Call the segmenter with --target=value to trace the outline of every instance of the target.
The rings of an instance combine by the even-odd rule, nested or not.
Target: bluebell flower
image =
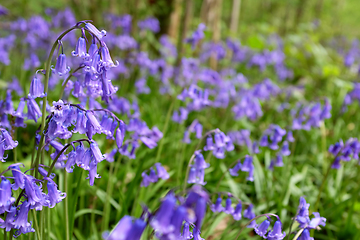
[[[232,215],[234,219],[234,220],[239,221],[242,217],[242,213],[241,215],[242,209],[242,205],[241,201],[239,201],[235,208],[235,210],[233,214]]]
[[[206,240],[204,239],[200,236],[200,230],[196,225],[193,230],[193,234],[194,240]]]
[[[254,229],[256,233],[257,234],[261,237],[266,238],[264,239],[268,238],[265,236],[267,232],[267,230],[270,225],[270,224],[269,220],[265,219],[267,220],[264,220],[261,224],[256,226]]]
[[[106,239],[107,240],[126,240],[127,238],[127,236],[132,226],[132,217],[127,215],[123,217],[117,224]]]
[[[88,22],[86,22],[85,25],[85,29],[90,32],[90,33],[94,35],[100,40],[105,36],[107,32],[104,30],[99,31],[94,25]]]
[[[78,41],[76,45],[75,51],[72,51],[72,55],[75,56],[77,56],[81,58],[85,58],[89,57],[89,53],[88,55],[86,47],[86,42],[85,38],[81,37],[78,40]]]
[[[48,190],[47,199],[49,202],[49,203],[48,207],[51,208],[55,207],[56,204],[60,202],[66,197],[66,193],[59,191],[56,184],[53,180],[49,179],[47,179],[47,188]]]
[[[173,215],[175,206],[176,204],[176,199],[170,192],[165,198],[160,206],[159,210],[156,213],[150,224],[154,229],[156,231],[160,233],[161,234],[166,234],[171,232],[174,230],[174,226],[170,224],[170,221]]]
[[[53,72],[59,75],[60,76],[66,75],[70,70],[70,68],[71,67],[67,66],[66,59],[66,55],[62,53],[57,57],[57,61],[55,67],[55,68],[56,69],[52,68]]]
[[[206,205],[207,207],[206,201],[204,197],[199,197],[197,200],[195,208],[195,213],[196,219],[195,224],[198,229],[202,229],[201,228],[206,211]]]
[[[211,205],[210,209],[214,212],[222,212],[224,211],[224,207],[222,205],[222,200],[221,196],[219,196],[216,201],[216,203]]]
[[[28,111],[27,115],[28,119],[31,119],[37,122],[37,119],[42,116],[42,113],[38,105],[34,99],[30,98],[27,101],[27,107]]]
[[[185,39],[185,43],[186,42],[190,44],[191,44],[193,50],[196,46],[199,41],[204,38],[204,31],[206,28],[205,24],[201,23],[198,26],[197,30],[195,31],[194,32],[190,38]]]
[[[12,189],[15,190],[19,189],[24,189],[25,184],[24,179],[24,174],[21,172],[20,167],[21,164],[12,164],[10,167],[10,169],[13,169],[12,172],[14,179],[14,184],[12,184]],[[0,147],[1,149],[1,145]]]
[[[285,141],[284,140],[283,145],[281,149],[281,154],[284,156],[289,156],[291,152],[290,153],[289,146],[289,145],[287,141]]]
[[[19,118],[20,118],[24,119],[25,117],[24,110],[26,102],[25,102],[24,98],[21,98],[17,109],[16,112],[13,113],[13,115]]]
[[[299,238],[297,239],[300,240],[314,240],[314,238],[310,237],[310,233],[308,229],[304,229]]]
[[[317,212],[313,212],[313,215],[316,216],[312,219],[311,220],[308,226],[308,228],[314,229],[318,227],[320,225],[325,226],[326,224],[326,218],[322,217],[319,216],[321,215]]]
[[[105,157],[101,152],[98,145],[95,141],[93,141],[90,143],[90,147],[92,155],[92,159],[93,159],[98,163],[105,159]]]
[[[192,233],[190,231],[189,226],[190,228],[189,223],[185,222],[183,226],[183,229],[182,238],[186,240],[188,239],[192,239],[193,237]]]
[[[87,178],[85,179],[89,179],[89,184],[91,187],[94,183],[95,178],[101,178],[99,174],[97,172],[97,163],[99,162],[92,160],[90,160],[89,169],[89,174]]]
[[[187,183],[191,184],[192,183],[197,183],[197,174],[196,176],[197,171],[196,168],[192,167],[191,167],[189,171],[189,175],[188,178]]]
[[[44,92],[44,87],[41,82],[40,79],[36,78],[38,77],[36,75],[31,82],[28,97],[31,98],[36,98],[40,97],[41,98],[47,95]]]
[[[17,214],[16,218],[14,222],[14,228],[17,229],[23,228],[26,229],[30,227],[31,227],[31,223],[28,222],[28,215],[30,207],[29,206],[30,204],[26,201],[25,201],[20,205],[20,209]]]
[[[100,124],[99,122],[92,111],[86,111],[86,116],[88,120],[88,121],[94,129],[95,132],[97,132],[101,133],[101,129],[102,129]]]
[[[213,138],[210,134],[208,137],[207,135],[206,141],[206,145],[204,147],[204,151],[210,151],[215,149],[215,147],[213,142]]]
[[[144,220],[140,219],[136,219],[132,225],[132,226],[129,231],[127,236],[126,240],[140,240],[142,234],[146,226],[146,222]]]
[[[3,213],[9,209],[11,205],[15,202],[15,198],[13,197],[12,196],[11,185],[10,181],[5,178],[6,177],[1,176],[0,191],[0,211],[1,215]]]
[[[282,225],[280,221],[278,221],[280,220],[276,221],[273,228],[268,234],[268,240],[280,240],[284,239],[284,238],[286,235],[285,230],[282,234]]]
[[[239,159],[238,161],[234,167],[229,169],[229,172],[231,176],[238,176],[238,171],[241,170],[242,165]]]
[[[14,141],[6,129],[0,129],[2,134],[2,138],[0,138],[0,141],[4,141],[3,149],[5,150],[9,150],[13,149],[18,146],[18,141]]]
[[[109,50],[106,44],[102,40],[100,50],[101,52],[102,62],[103,60],[102,64],[105,68],[107,70],[111,68],[116,67],[120,64],[118,63],[120,62],[116,61],[115,64],[111,58]]]
[[[229,196],[226,200],[226,202],[224,212],[227,214],[233,214],[235,210],[234,209],[231,205],[232,203],[231,199]]]
[[[17,211],[17,207],[13,206],[11,206],[7,211],[7,213],[6,218],[4,222],[0,223],[0,227],[3,228],[5,228],[7,232],[14,228],[14,221],[16,218]]]
[[[156,163],[154,164],[156,168],[157,174],[158,177],[165,180],[169,178],[169,175],[165,169],[161,164],[162,163]]]
[[[281,155],[279,154],[277,154],[275,158],[275,160],[272,160],[275,162],[275,166],[280,167],[281,167],[285,164],[283,164],[283,159]]]
[[[44,177],[47,177],[48,173],[48,171],[46,171],[43,167],[39,166],[38,168],[38,172]],[[49,177],[51,179],[53,179],[56,175],[55,173],[51,173]]]
[[[256,217],[255,213],[253,211],[253,206],[254,205],[250,204],[247,209],[244,210],[243,216],[248,219],[250,220]],[[249,228],[254,228],[256,226],[256,222],[254,221],[253,221],[246,227]]]
[[[73,172],[74,166],[76,163],[77,158],[77,154],[75,150],[73,151],[71,151],[68,155],[68,160],[66,162],[65,166],[65,170],[70,173],[71,172]]]
[[[138,22],[138,25],[141,30],[150,30],[152,32],[156,33],[160,31],[160,27],[158,19],[151,17],[150,17]]]

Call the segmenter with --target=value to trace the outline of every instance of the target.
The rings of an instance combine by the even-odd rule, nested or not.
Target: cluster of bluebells
[[[234,146],[230,137],[229,137],[224,133],[218,129],[216,129],[206,134],[206,143],[203,149],[205,151],[212,151],[213,156],[214,156],[219,159],[221,159],[225,158],[225,152],[229,152],[234,150]]]
[[[192,164],[189,171],[189,176],[187,182],[187,183],[192,184],[192,183],[201,185],[205,185],[207,183],[204,181],[205,173],[205,169],[209,167],[210,165],[211,164],[207,163],[206,162],[203,155],[201,154],[201,150],[196,150],[193,156],[194,162],[193,166]]]
[[[347,94],[344,99],[342,109],[343,113],[344,112],[347,110],[347,106],[351,104],[352,102],[356,101],[360,102],[360,84],[358,83],[354,83],[353,86],[354,87],[353,90],[348,93]]]
[[[128,216],[122,218],[114,229],[106,238],[106,240],[123,240],[128,239],[139,240],[146,226],[151,227],[154,231],[157,238],[161,240],[170,240],[201,239],[200,234],[203,221],[209,200],[209,195],[202,189],[197,186],[189,190],[186,198],[174,195],[175,194],[171,192],[168,193],[162,201],[160,206],[157,211],[151,213],[147,210],[145,210],[140,219],[135,220]]]
[[[152,167],[147,171],[142,172],[142,179],[141,186],[143,187],[147,187],[150,183],[154,183],[158,181],[160,179],[167,180],[169,177],[169,175],[165,168],[160,164],[162,163],[155,163],[153,167]],[[149,174],[146,173],[149,172]]]
[[[13,164],[8,167],[6,171],[11,172],[12,176],[10,177],[1,176],[0,191],[0,214],[6,213],[6,218],[0,218],[0,227],[4,229],[8,232],[13,229],[15,230],[14,236],[16,237],[20,235],[36,231],[32,227],[32,222],[28,220],[28,215],[30,210],[33,209],[40,212],[45,207],[52,208],[66,197],[66,193],[59,191],[57,185],[53,179],[56,175],[50,174],[41,166],[38,167],[39,173],[44,177],[41,179],[37,179],[31,175],[20,170],[21,164]],[[13,196],[13,192],[19,189],[23,190],[22,191],[17,200]],[[42,185],[46,183],[47,194]]]
[[[341,166],[340,162],[343,161],[350,161],[352,158],[356,160],[359,160],[360,147],[360,143],[357,138],[350,138],[344,144],[342,140],[330,146],[328,150],[330,154],[332,154],[335,158],[332,164],[332,168],[339,169]]]
[[[237,203],[234,208],[233,204],[232,203],[232,199],[233,197],[231,193],[226,193],[227,197],[225,201],[225,207],[223,207],[221,194],[219,194],[218,198],[217,198],[215,203],[210,205],[210,207],[211,211],[215,213],[218,212],[218,213],[223,212],[232,216],[235,221],[238,221],[242,219],[242,216],[250,220],[254,218],[255,214],[253,210],[253,205],[249,204],[247,209],[244,210],[243,215],[242,214],[242,208],[243,204],[240,200],[236,199]],[[252,222],[249,227],[253,227]]]
[[[231,176],[237,176],[240,174],[238,173],[241,169],[242,172],[248,172],[248,175],[247,180],[252,181],[254,181],[254,170],[253,159],[251,156],[247,155],[246,155],[242,164],[240,160],[238,160],[234,167],[229,169],[229,172]]]
[[[273,124],[266,130],[265,130],[259,142],[259,146],[263,147],[267,147],[272,150],[279,150],[276,155],[275,159],[272,159],[270,164],[269,169],[273,169],[274,166],[281,167],[283,166],[283,156],[289,156],[291,152],[290,153],[289,146],[289,142],[293,142],[294,140],[293,136],[292,131],[287,131],[279,126],[274,124]],[[283,145],[280,148],[279,144]]]
[[[331,105],[327,98],[325,99],[323,107],[321,102],[316,102],[307,104],[297,103],[297,106],[293,109],[291,109],[290,113],[293,119],[292,122],[292,130],[304,130],[308,131],[312,128],[319,128],[322,121],[331,117]]]
[[[310,237],[310,232],[308,232],[312,229],[318,229],[320,225],[324,227],[326,223],[326,219],[324,217],[320,217],[320,214],[317,212],[313,212],[314,218],[310,219],[309,214],[309,208],[310,206],[303,197],[301,197],[298,209],[297,214],[294,219],[299,223],[299,228],[304,230],[303,231],[298,239],[301,240],[314,240],[314,238]]]

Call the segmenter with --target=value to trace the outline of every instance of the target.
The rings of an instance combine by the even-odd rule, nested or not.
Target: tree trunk
[[[239,21],[241,5],[241,0],[233,0],[232,9],[230,25],[230,30],[232,34],[236,35],[237,33]]]
[[[180,25],[180,34],[179,32],[180,37],[178,40],[178,46],[177,44],[178,54],[176,64],[178,67],[180,64],[183,53],[183,44],[184,40],[186,37],[187,31],[188,31],[192,16],[193,12],[193,0],[185,0],[185,10],[182,15],[182,19]]]
[[[170,17],[170,25],[168,29],[168,34],[171,38],[176,39],[178,39],[179,27],[180,20],[182,11],[183,0],[175,0],[173,3],[173,10]]]
[[[221,37],[221,24],[222,4],[222,0],[213,0],[213,3],[211,7],[211,11],[208,12],[212,15],[209,16],[212,21],[212,25],[211,23],[213,33],[212,37],[212,41],[215,43],[217,43],[220,41]],[[210,58],[210,66],[212,69],[217,70],[218,63],[215,54],[213,54]]]
[[[308,0],[299,0],[299,1],[295,17],[294,22],[294,28],[301,22],[304,12],[305,12],[306,4]]]

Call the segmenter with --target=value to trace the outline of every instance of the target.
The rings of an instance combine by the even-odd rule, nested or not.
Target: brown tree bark
[[[241,0],[233,0],[232,9],[230,24],[230,29],[231,33],[235,35],[237,34],[239,21],[241,5]]]
[[[168,29],[168,34],[171,38],[176,39],[178,39],[179,29],[179,25],[181,17],[182,10],[183,0],[174,0],[173,3],[173,10],[170,17],[170,25]]]

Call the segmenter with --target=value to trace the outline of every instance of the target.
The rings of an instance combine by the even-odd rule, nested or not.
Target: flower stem
[[[69,217],[69,210],[68,201],[68,197],[65,197],[64,202],[65,220],[65,227],[66,225],[65,232],[65,238],[66,240],[70,240],[70,234]],[[64,190],[67,194],[68,192],[68,186],[67,175],[67,171],[64,171]]]
[[[81,69],[85,67],[86,66],[82,65],[77,68],[71,73],[69,75],[65,81],[63,83],[59,98],[60,99],[62,99],[64,91],[68,82],[75,72],[76,72]]]
[[[45,134],[44,136],[44,134],[46,117],[46,113],[48,86],[50,74],[51,61],[54,53],[58,45],[60,40],[67,34],[73,30],[78,28],[78,26],[75,26],[63,32],[55,41],[50,52],[47,60],[45,64],[45,68],[46,74],[45,72],[44,89],[44,93],[46,93],[47,94],[43,97],[42,112],[42,117],[40,130],[41,138],[39,143],[38,150],[35,162],[35,177],[37,177],[38,171],[39,159],[41,154],[39,153],[42,151],[42,147],[44,143]]]
[[[36,214],[36,210],[34,209],[30,210],[32,211],[32,213],[34,221],[34,226],[36,234],[38,239],[41,240],[39,227]]]

